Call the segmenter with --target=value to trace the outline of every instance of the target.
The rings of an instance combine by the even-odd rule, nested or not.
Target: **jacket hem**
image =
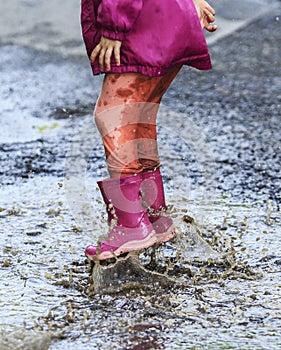
[[[208,70],[212,69],[212,66],[209,53],[199,57],[184,58],[171,63],[169,66],[163,67],[164,66],[159,67],[146,65],[136,64],[122,64],[118,66],[113,63],[111,65],[111,69],[108,71],[101,71],[98,64],[96,62],[91,64],[93,75],[96,75],[108,73],[127,73],[131,72],[138,73],[149,76],[153,77],[162,76],[166,74],[174,67],[181,64],[190,66],[199,70]]]

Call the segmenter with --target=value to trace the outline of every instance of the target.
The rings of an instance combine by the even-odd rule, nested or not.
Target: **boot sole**
[[[173,225],[171,225],[167,231],[163,233],[159,234],[156,233],[157,241],[158,244],[162,244],[167,242],[174,238],[176,235],[175,226]]]
[[[117,257],[118,256],[128,252],[137,251],[148,248],[158,243],[157,235],[156,235],[155,231],[153,231],[143,240],[139,240],[131,241],[127,242],[118,248],[114,251],[107,251],[103,252],[98,255],[94,256],[86,256],[91,260],[95,260],[93,259],[101,260],[105,260]]]

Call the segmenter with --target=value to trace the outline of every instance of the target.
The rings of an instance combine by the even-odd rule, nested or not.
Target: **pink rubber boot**
[[[152,214],[149,213],[149,219],[152,224],[154,229],[156,233],[158,244],[166,242],[172,239],[176,234],[174,225],[172,219],[168,217],[160,215],[158,213],[161,209],[165,209],[166,207],[163,183],[159,167],[158,169],[149,171],[142,172],[142,176],[143,180],[141,187],[141,191],[143,195],[144,200],[148,207],[152,209]]]
[[[113,216],[111,210],[115,211],[114,215],[117,219],[115,226],[109,232],[106,239],[101,241],[100,244],[88,246],[85,251],[86,256],[90,259],[94,259],[103,260],[115,257],[127,252],[140,250],[151,246],[158,242],[152,225],[149,220],[146,210],[142,205],[142,199],[140,193],[140,187],[143,177],[139,174],[122,177],[117,179],[109,179],[98,182],[104,201],[106,204],[110,220]]]

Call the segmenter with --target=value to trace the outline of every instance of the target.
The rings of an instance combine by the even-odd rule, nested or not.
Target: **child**
[[[168,241],[175,236],[175,230],[171,219],[160,214],[160,210],[166,207],[157,146],[156,123],[156,115],[161,99],[183,64],[202,70],[212,69],[210,59],[202,28],[212,31],[216,31],[216,26],[211,24],[214,20],[214,10],[205,0],[82,0],[81,18],[83,37],[94,75],[105,73],[102,89],[95,108],[95,121],[103,141],[110,178],[98,182],[108,213],[108,221],[112,226],[106,238],[98,244],[87,247],[85,253],[88,258],[103,260],[118,256],[123,253],[142,249]]]

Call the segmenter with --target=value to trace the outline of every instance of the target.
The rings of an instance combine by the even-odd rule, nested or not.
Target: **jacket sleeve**
[[[94,26],[95,22],[95,17],[94,4],[93,0],[81,0],[81,19],[82,35],[89,58],[94,48],[97,43],[95,41],[95,37],[96,31]]]
[[[102,0],[98,8],[97,19],[97,23],[100,29],[100,34],[110,39],[117,40],[123,40],[125,33],[130,31],[139,15],[143,6],[143,0]]]

